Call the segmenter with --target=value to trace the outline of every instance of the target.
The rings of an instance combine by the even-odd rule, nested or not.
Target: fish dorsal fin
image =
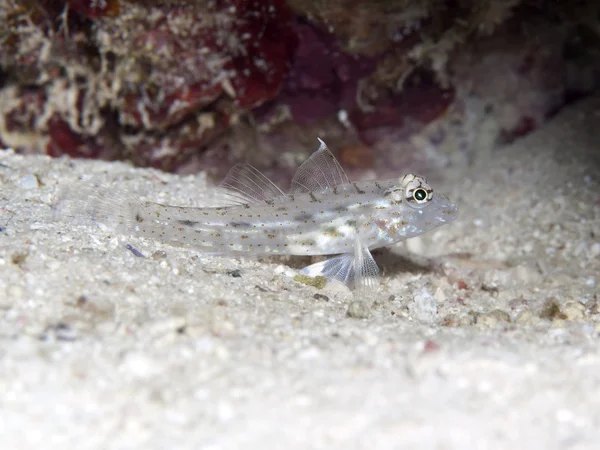
[[[303,193],[328,189],[332,189],[336,186],[349,183],[347,176],[339,163],[322,140],[318,139],[320,143],[319,147],[300,167],[296,172],[293,178],[291,186],[291,193]]]
[[[272,200],[278,197],[285,195],[277,186],[258,170],[249,164],[244,164],[240,163],[232,167],[226,176],[218,186],[226,196],[228,201],[233,204],[246,204],[255,203]]]

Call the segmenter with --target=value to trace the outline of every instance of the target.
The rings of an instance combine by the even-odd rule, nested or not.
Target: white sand
[[[65,177],[86,174],[122,189],[172,204],[201,205],[208,201],[204,176],[182,177],[95,161],[73,161],[0,153],[0,416],[1,448],[28,448],[327,449],[563,449],[600,449],[600,328],[598,298],[600,291],[600,102],[597,97],[570,108],[534,135],[493,153],[491,161],[478,161],[477,167],[448,169],[445,190],[460,204],[460,220],[396,250],[375,255],[384,270],[382,293],[366,302],[371,306],[367,319],[346,317],[352,294],[337,284],[319,290],[293,281],[286,273],[305,264],[306,260],[243,261],[203,257],[192,250],[130,237],[111,236],[94,225],[58,223],[51,220],[52,194]],[[128,243],[147,257],[137,257],[125,247]]]

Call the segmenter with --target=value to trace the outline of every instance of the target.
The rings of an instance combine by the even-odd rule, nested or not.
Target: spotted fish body
[[[311,276],[320,275],[340,280],[354,287],[371,287],[377,283],[378,270],[370,251],[423,233],[453,220],[456,215],[456,208],[446,197],[434,192],[423,177],[406,175],[398,180],[350,182],[337,161],[322,141],[320,147],[298,170],[293,180],[290,194],[285,194],[251,165],[239,164],[233,168],[220,185],[228,197],[229,206],[209,208],[178,207],[97,193],[88,198],[87,210],[97,221],[106,223],[121,232],[174,243],[193,245],[202,251],[224,255],[252,254],[319,255],[336,254],[340,256],[306,267],[303,272]]]

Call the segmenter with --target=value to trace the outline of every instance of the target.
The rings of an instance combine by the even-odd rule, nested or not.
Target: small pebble
[[[48,193],[47,193],[40,196],[40,200],[43,203],[47,205],[52,205],[53,203],[53,198],[52,194]]]
[[[565,319],[567,318],[565,314],[561,312],[560,305],[559,301],[554,297],[549,297],[545,302],[540,313],[540,318],[547,320],[561,319]]]
[[[580,321],[585,319],[586,313],[586,309],[587,309],[585,305],[579,302],[569,302],[565,304],[565,305],[562,311],[565,316],[566,316],[568,320],[573,321]]]
[[[480,314],[474,313],[472,317],[472,323],[477,325],[480,328],[494,328],[501,324],[506,323],[510,323],[511,321],[510,315],[504,311],[500,310],[494,310],[487,313]]]
[[[506,312],[502,310],[498,309],[496,309],[488,313],[491,316],[495,317],[498,321],[507,323],[511,323],[512,321],[510,315]]]
[[[22,188],[23,189],[31,190],[32,189],[36,189],[39,185],[38,180],[36,176],[32,174],[28,174],[23,176],[18,180],[18,186]]]
[[[298,274],[292,278],[295,281],[307,285],[312,286],[318,289],[321,289],[325,287],[327,281],[325,277],[322,276],[312,277],[306,275]]]
[[[156,260],[157,261],[163,260],[167,258],[167,254],[166,252],[162,250],[157,250],[159,251],[155,251],[152,255],[152,259]]]
[[[130,353],[125,356],[122,367],[129,374],[136,378],[140,378],[149,379],[159,374],[162,369],[161,363],[146,355],[141,353]]]
[[[234,269],[236,270],[232,270],[225,272],[230,276],[236,278],[240,278],[242,275],[241,271],[238,269]]]
[[[29,251],[25,251],[21,252],[16,252],[11,255],[11,262],[16,265],[22,268],[29,255]]]
[[[447,314],[443,319],[441,325],[445,327],[458,327],[459,325],[459,318],[454,314]]]
[[[434,320],[437,313],[437,302],[435,298],[431,295],[427,289],[423,288],[413,296],[414,302],[411,308],[413,314],[420,320],[424,322],[431,322]]]
[[[56,324],[48,327],[45,331],[40,337],[40,339],[44,340],[53,338],[59,341],[66,341],[68,342],[75,341],[77,337],[77,333],[75,329],[68,324],[63,322],[60,322]]]
[[[363,319],[368,318],[370,314],[370,309],[368,305],[364,301],[360,300],[354,300],[349,304],[347,312],[347,316],[352,318]]]
[[[442,289],[438,287],[435,292],[434,295],[435,300],[439,303],[442,303],[446,301],[446,297]]]
[[[515,319],[515,323],[522,325],[529,324],[531,324],[535,322],[535,317],[533,313],[530,310],[526,309],[519,313]]]

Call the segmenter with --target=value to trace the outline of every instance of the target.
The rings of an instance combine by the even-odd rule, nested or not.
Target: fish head
[[[406,238],[419,235],[437,227],[453,221],[457,216],[458,211],[456,205],[443,194],[435,192],[424,177],[408,173],[399,179],[398,183],[385,191],[384,196],[388,201],[390,216],[394,218],[388,222],[390,227],[398,238]]]

